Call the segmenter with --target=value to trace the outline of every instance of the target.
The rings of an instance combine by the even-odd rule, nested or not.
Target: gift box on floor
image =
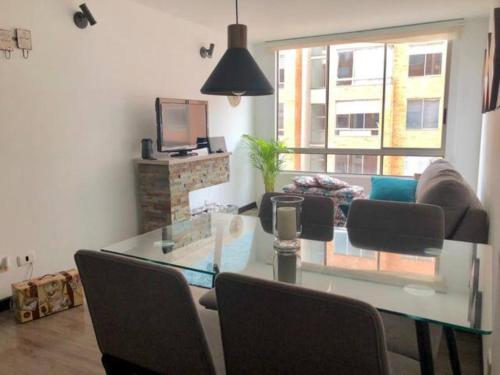
[[[36,319],[83,304],[83,290],[79,274],[75,268],[67,271],[63,271],[56,274],[52,274],[12,284],[12,299],[14,312],[17,320],[22,323]]]

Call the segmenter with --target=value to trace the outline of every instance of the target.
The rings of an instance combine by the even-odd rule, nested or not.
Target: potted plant
[[[275,140],[267,140],[249,135],[242,135],[249,149],[249,155],[252,165],[257,169],[261,171],[264,180],[265,192],[273,192],[275,187],[275,182],[276,178],[279,173],[284,161],[280,155],[290,152],[283,142]]]

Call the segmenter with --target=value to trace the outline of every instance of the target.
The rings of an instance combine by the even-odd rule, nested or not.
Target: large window
[[[294,153],[286,157],[285,170],[364,174],[409,175],[422,172],[430,160],[444,156],[444,117],[446,102],[445,94],[448,41],[432,41],[417,43],[357,43],[286,50],[280,50],[277,54],[278,62],[277,81],[279,88],[277,98],[277,138],[285,143]]]

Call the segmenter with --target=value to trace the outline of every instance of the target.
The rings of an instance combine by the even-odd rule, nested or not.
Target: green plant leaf
[[[290,152],[290,150],[286,147],[284,143],[277,140],[267,140],[249,135],[242,135],[249,150],[249,158],[252,166],[261,171],[264,181],[266,181],[266,186],[274,186],[274,182],[281,169],[284,162],[282,155]]]

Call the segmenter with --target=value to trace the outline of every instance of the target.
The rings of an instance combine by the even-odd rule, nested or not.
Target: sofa
[[[398,202],[398,210],[404,209],[413,210],[415,206],[432,205],[441,207],[444,213],[444,238],[446,239],[476,243],[487,243],[489,228],[487,213],[473,190],[454,167],[447,160],[437,160],[428,166],[418,179],[416,184],[415,203]],[[368,216],[370,212],[384,210],[389,213],[394,211],[395,202],[388,200],[377,200],[364,208]],[[394,221],[398,221],[398,215],[394,215]],[[414,221],[413,225],[418,227],[419,223]]]

